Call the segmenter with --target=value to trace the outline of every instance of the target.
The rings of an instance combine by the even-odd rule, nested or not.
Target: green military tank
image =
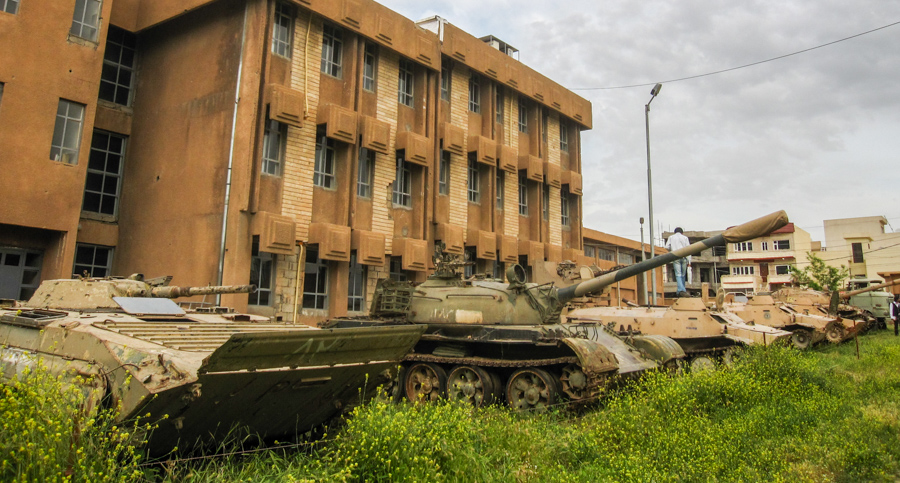
[[[527,283],[522,266],[512,265],[506,272],[507,281],[488,279],[462,279],[458,273],[459,263],[437,251],[435,258],[436,272],[419,286],[386,282],[379,287],[369,317],[335,319],[327,323],[326,327],[365,327],[403,323],[427,329],[410,354],[405,357],[398,393],[412,401],[431,400],[446,396],[452,399],[467,401],[477,406],[500,402],[519,409],[542,409],[561,401],[586,401],[596,398],[609,383],[656,368],[678,368],[686,354],[675,340],[663,335],[621,335],[604,324],[572,322],[562,323],[562,310],[569,301],[600,290],[611,284],[711,247],[756,238],[787,224],[787,215],[782,211],[727,230],[722,234],[661,256],[562,289],[550,284]]]
[[[19,376],[25,369],[43,365],[73,384],[80,384],[89,397],[89,406],[106,405],[120,408],[120,421],[150,414],[142,420],[158,426],[150,435],[149,450],[155,454],[218,439],[234,427],[242,427],[263,438],[291,436],[311,430],[361,400],[360,388],[371,389],[394,378],[391,373],[418,340],[424,328],[413,326],[322,330],[304,325],[271,322],[268,318],[238,313],[221,307],[185,311],[170,298],[200,295],[253,292],[254,286],[177,287],[167,285],[169,278],[145,282],[140,274],[126,278],[92,278],[44,281],[28,302],[0,310],[0,376],[6,380]]]

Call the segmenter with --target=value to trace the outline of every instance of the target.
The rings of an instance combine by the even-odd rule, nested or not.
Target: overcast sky
[[[383,0],[383,4],[414,21],[437,14],[476,37],[492,34],[521,50],[519,60],[593,102],[593,130],[583,132],[584,226],[635,240],[640,239],[639,217],[648,218],[646,145],[644,111],[653,82],[664,82],[660,95],[651,103],[650,128],[655,223],[663,230],[719,230],[783,208],[794,223],[824,243],[823,219],[883,215],[900,232],[900,31],[900,24],[794,56],[719,74],[681,81],[666,81],[738,67],[822,45],[900,21],[900,2],[893,0],[742,0],[547,1],[539,0]],[[651,85],[619,89],[580,90],[576,88],[606,88],[636,84]]]

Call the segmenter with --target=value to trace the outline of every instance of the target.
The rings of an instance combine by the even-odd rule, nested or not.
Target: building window
[[[393,186],[393,204],[405,207],[412,207],[411,198],[412,191],[411,168],[410,163],[404,160],[402,156],[397,156],[396,173],[396,177]]]
[[[494,261],[492,265],[493,265],[492,273],[492,277],[497,280],[503,281],[505,277],[504,276],[504,270],[503,263],[498,261]]]
[[[99,99],[126,106],[131,106],[131,93],[133,88],[136,46],[136,36],[132,33],[111,25],[108,32],[100,83]]]
[[[405,282],[409,280],[409,276],[408,271],[402,269],[402,261],[401,257],[397,256],[393,256],[390,258],[389,271],[389,277],[394,280],[400,282]]]
[[[542,108],[541,111],[541,129],[542,139],[543,143],[548,143],[549,120],[549,116],[547,110]]]
[[[0,285],[0,298],[23,300],[27,300],[31,298],[40,283],[40,276],[42,261],[42,253],[37,251],[7,247],[0,247]]]
[[[59,101],[51,147],[50,159],[68,164],[77,164],[85,109],[84,105],[61,99]]]
[[[375,159],[375,152],[365,148],[360,148],[357,182],[357,196],[363,198],[371,198]]]
[[[753,246],[752,242],[739,242],[741,243],[737,243],[733,244],[734,251],[736,252],[751,251],[753,250]]]
[[[528,216],[527,180],[525,175],[521,170],[518,179],[518,199],[519,215],[524,216]]]
[[[790,240],[784,239],[786,240],[774,240],[773,242],[773,246],[775,250],[788,250],[791,248],[790,244]]]
[[[318,257],[318,246],[308,246],[306,254],[302,307],[308,309],[317,309],[326,310],[328,301],[328,268],[326,262]]]
[[[4,84],[2,83],[0,83],[0,103],[2,103],[2,98],[3,94]],[[3,0],[0,0],[1,1]]]
[[[329,138],[321,131],[317,137],[316,149],[315,153],[314,176],[313,182],[314,186],[330,189],[335,188],[335,154],[334,141]]]
[[[519,132],[524,133],[528,133],[528,116],[527,110],[528,106],[524,98],[520,96],[518,100],[518,124]]]
[[[593,246],[589,246],[587,245],[585,246],[584,247],[584,252],[586,257],[593,258],[595,255],[595,250]]]
[[[92,42],[96,42],[100,23],[101,0],[76,0],[72,24],[70,30],[70,34],[88,40]]]
[[[504,98],[502,89],[497,85],[495,98],[496,108],[496,122],[502,124],[504,115]]]
[[[496,208],[500,210],[504,210],[505,186],[505,172],[498,168],[496,171]]]
[[[414,68],[413,63],[405,59],[400,59],[399,66],[399,74],[398,99],[399,103],[409,107],[414,107]]]
[[[441,76],[441,99],[445,101],[450,101],[451,78],[452,73],[451,66],[449,59],[444,59],[442,63]]]
[[[852,243],[851,246],[852,255],[852,259],[853,263],[864,263],[864,257],[862,243]]]
[[[733,266],[732,269],[732,275],[753,275],[755,272],[755,266]]]
[[[80,276],[86,273],[88,277],[95,277],[100,278],[110,276],[111,269],[112,253],[113,249],[110,247],[95,245],[76,243],[75,264],[74,262],[73,272],[75,276]]]
[[[481,113],[481,98],[480,85],[478,76],[473,74],[469,80],[469,111],[476,113]]]
[[[762,241],[761,243],[760,241],[761,251],[768,251],[768,241]]]
[[[626,253],[621,253],[621,251],[618,255],[618,263],[622,265],[630,265],[634,263],[634,256],[630,254]]]
[[[376,87],[376,45],[371,43],[367,42],[364,49],[363,87],[366,91],[374,92]]]
[[[569,153],[568,132],[568,125],[563,122],[560,122],[560,150],[565,153]]]
[[[561,191],[561,224],[566,227],[570,226],[569,205],[569,192],[567,188],[563,188]]]
[[[0,0],[0,12],[4,12],[9,13],[14,15],[18,13],[17,12],[19,0]]]
[[[602,260],[611,261],[615,261],[615,253],[611,250],[601,248],[597,248],[598,258]]]
[[[91,150],[87,171],[82,211],[104,215],[117,216],[118,199],[120,194],[126,141],[124,137],[114,134],[95,130],[92,137]]]
[[[439,169],[439,195],[449,195],[450,169],[451,152],[442,150]]]
[[[722,246],[717,246],[712,248],[712,255],[715,256],[719,257],[723,257],[727,255],[727,251],[726,247]]]
[[[775,273],[778,275],[788,275],[790,272],[790,266],[788,265],[779,265],[775,266]]]
[[[544,220],[549,220],[549,215],[550,193],[550,189],[549,185],[542,185],[542,215]]]
[[[480,181],[478,164],[473,154],[469,155],[468,166],[468,202],[479,203],[480,201]]]
[[[273,279],[275,260],[274,254],[259,251],[259,237],[254,235],[252,246],[251,261],[250,284],[254,285],[258,288],[256,292],[249,294],[248,304],[258,306],[271,306],[273,301],[272,292],[274,288]]]
[[[274,120],[266,119],[263,143],[263,153],[261,167],[262,173],[276,176],[280,175],[284,159],[284,155],[286,147],[286,125]]]
[[[349,276],[348,297],[348,311],[353,312],[362,312],[366,310],[365,293],[367,274],[366,266],[358,263],[357,254],[354,250],[350,256]]]
[[[272,52],[280,56],[291,58],[292,54],[292,42],[294,27],[294,11],[292,6],[284,2],[277,2],[275,7],[273,27],[273,31]]]
[[[342,31],[325,23],[323,30],[323,41],[321,71],[326,74],[337,78],[342,78]]]

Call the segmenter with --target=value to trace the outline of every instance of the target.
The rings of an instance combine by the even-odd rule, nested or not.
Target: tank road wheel
[[[484,407],[492,404],[498,399],[497,394],[496,377],[481,367],[475,366],[457,366],[449,373],[447,387],[448,399],[456,401],[463,401],[471,404],[476,407]]]
[[[446,391],[447,379],[446,371],[441,367],[435,364],[420,362],[410,366],[406,371],[403,382],[403,393],[408,400],[412,402],[425,402],[437,400],[444,395]]]
[[[825,335],[827,340],[832,343],[838,343],[842,341],[846,336],[846,330],[842,324],[837,321],[833,321],[826,326]]]
[[[743,348],[739,346],[733,346],[726,349],[722,352],[722,363],[727,366],[732,366],[736,360],[740,358],[742,354]]]
[[[809,348],[812,344],[813,336],[809,330],[805,329],[795,329],[792,333],[791,341],[796,348],[800,350],[805,350]]]
[[[568,397],[575,401],[589,398],[593,396],[595,391],[591,391],[588,379],[582,368],[574,364],[570,364],[563,368],[561,377],[560,378],[562,390]]]
[[[690,362],[690,368],[691,372],[698,372],[713,371],[716,369],[716,365],[712,358],[704,355],[698,355],[693,358]]]
[[[510,378],[507,384],[506,391],[507,402],[511,408],[518,410],[537,410],[542,411],[547,409],[557,401],[559,390],[559,380],[546,371],[535,367],[517,370]]]

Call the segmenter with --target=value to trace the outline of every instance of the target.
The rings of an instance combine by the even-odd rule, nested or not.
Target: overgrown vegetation
[[[802,353],[784,347],[750,351],[729,368],[674,377],[654,373],[609,395],[601,405],[577,414],[562,410],[539,414],[518,414],[501,407],[477,410],[450,404],[416,405],[373,402],[356,408],[343,426],[316,444],[192,461],[174,461],[154,471],[158,480],[200,482],[255,481],[775,481],[896,481],[900,476],[900,342],[887,332],[866,335],[860,339],[861,359],[857,361],[853,342]]]
[[[842,265],[838,268],[832,266],[826,265],[823,260],[811,252],[808,252],[807,259],[811,263],[801,270],[791,265],[790,272],[796,284],[803,288],[808,288],[819,291],[828,291],[832,292],[840,289],[843,281],[849,276],[849,269]]]
[[[143,475],[138,466],[141,456],[134,445],[148,428],[141,428],[135,423],[124,425],[114,423],[117,413],[115,409],[84,410],[90,403],[82,388],[91,385],[92,381],[78,375],[52,375],[39,360],[36,370],[25,368],[15,380],[0,387],[0,481],[19,482],[119,482],[133,481]]]

